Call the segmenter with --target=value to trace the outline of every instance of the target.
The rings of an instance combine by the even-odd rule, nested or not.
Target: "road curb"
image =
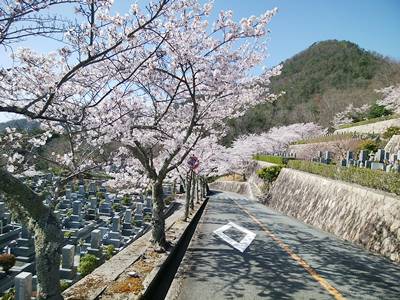
[[[199,221],[207,205],[209,198],[207,197],[203,202],[197,211],[189,224],[185,229],[179,240],[173,248],[165,260],[160,266],[149,284],[140,299],[167,299],[168,294],[171,289],[176,274],[185,255],[187,248],[196,229]]]

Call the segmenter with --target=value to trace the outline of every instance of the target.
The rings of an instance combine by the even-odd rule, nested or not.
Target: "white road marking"
[[[226,242],[232,246],[236,249],[243,253],[255,238],[256,234],[247,229],[232,222],[229,222],[229,223],[215,230],[214,233]],[[234,240],[225,234],[223,232],[233,227],[244,233],[245,233],[245,235],[240,242],[238,242]]]

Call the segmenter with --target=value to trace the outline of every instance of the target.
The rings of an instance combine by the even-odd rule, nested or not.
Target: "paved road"
[[[178,299],[301,299],[380,299],[385,300],[400,299],[400,266],[316,229],[236,194],[228,193],[218,193],[210,198],[204,215],[194,236],[180,269],[181,277]],[[229,220],[256,233],[256,237],[243,254],[213,234],[214,230],[228,223]],[[225,233],[233,235],[238,235],[232,231]]]

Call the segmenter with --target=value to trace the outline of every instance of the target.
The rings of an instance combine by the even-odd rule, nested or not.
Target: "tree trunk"
[[[176,179],[174,179],[173,184],[172,192],[174,199],[176,196]]]
[[[202,193],[203,198],[206,198],[207,194],[207,181],[205,177],[202,182],[203,183],[202,188],[203,186]]]
[[[152,191],[153,213],[152,222],[153,228],[152,233],[152,237],[156,250],[165,250],[166,246],[165,228],[164,207],[163,193],[162,184],[162,180],[155,180],[152,185]]]
[[[196,203],[200,203],[200,178],[201,177],[197,176],[196,183]]]
[[[60,292],[59,270],[60,264],[61,248],[63,240],[63,236],[60,222],[51,210],[43,202],[43,197],[36,193],[20,180],[5,170],[0,167],[0,191],[7,195],[9,206],[30,229],[34,231],[35,235],[35,255],[38,280],[43,292],[43,298],[48,299],[62,299]]]
[[[200,199],[203,200],[205,195],[204,194],[204,178],[201,178],[200,181]]]
[[[59,271],[61,250],[63,241],[63,237],[60,225],[56,216],[50,211],[48,217],[44,218],[34,225],[35,239],[36,267],[38,278],[40,278],[40,285],[41,297],[54,300],[63,299],[60,293],[60,280]]]
[[[196,193],[196,177],[193,171],[192,174],[192,181],[191,179],[192,184],[191,189],[190,206],[191,210],[194,210],[194,200]]]
[[[185,216],[184,214],[185,221],[187,221],[189,217],[190,202],[191,196],[191,174],[189,173],[187,174],[186,183],[186,191],[185,212]]]

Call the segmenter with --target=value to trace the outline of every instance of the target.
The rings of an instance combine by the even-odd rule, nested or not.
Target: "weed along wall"
[[[283,168],[269,193],[266,205],[283,213],[342,238],[360,245],[369,250],[380,254],[400,263],[400,197],[390,194],[352,184],[346,183],[291,169]]]

